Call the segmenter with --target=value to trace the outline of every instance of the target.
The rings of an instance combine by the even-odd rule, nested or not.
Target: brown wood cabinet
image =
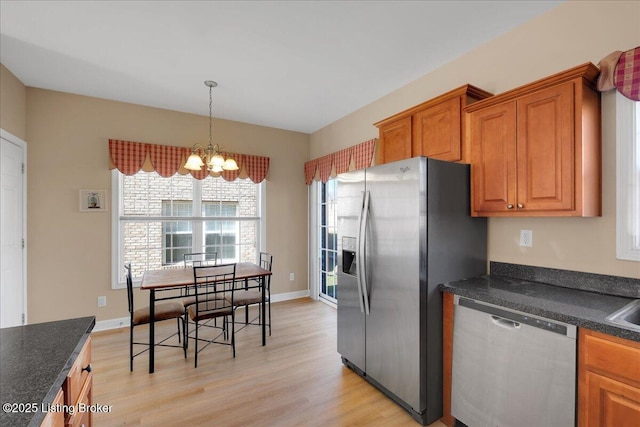
[[[93,374],[91,371],[91,339],[89,336],[86,342],[72,366],[63,385],[62,389],[64,393],[64,404],[68,406],[74,406],[76,410],[73,414],[69,413],[65,414],[65,425],[73,427],[90,427],[92,424],[92,415],[88,408],[92,403],[92,386]]]
[[[584,329],[579,329],[578,356],[578,427],[636,427],[640,425],[640,342],[631,341]]]
[[[452,368],[453,344],[454,308],[454,294],[447,292],[443,292],[443,382],[443,417],[439,420],[449,427],[454,427],[455,423],[455,419],[451,414]]]
[[[472,216],[601,216],[601,171],[600,96],[594,85],[600,71],[590,62],[564,72],[476,103],[466,107],[468,129],[466,135],[471,152],[472,178]]]
[[[385,163],[417,156],[425,156],[443,160],[468,162],[469,157],[463,134],[463,123],[462,108],[481,99],[488,98],[492,94],[469,84],[458,88],[373,124],[379,128],[379,137],[381,150],[380,163]]]
[[[44,419],[40,425],[42,427],[65,427],[65,415],[64,411],[60,410],[51,410],[46,414]],[[64,403],[63,393],[62,389],[59,389],[52,403],[52,408],[62,408]]]

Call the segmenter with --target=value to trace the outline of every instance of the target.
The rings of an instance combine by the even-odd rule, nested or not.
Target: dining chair
[[[185,268],[191,268],[195,266],[204,266],[213,265],[217,264],[217,252],[198,252],[196,253],[186,253],[183,255],[184,265]],[[190,305],[195,304],[195,296],[189,294],[189,288],[186,288],[181,291],[185,298],[183,298],[182,302],[186,309]]]
[[[271,315],[270,292],[270,287],[271,275],[262,278],[263,282],[258,279],[247,281],[238,282],[236,291],[234,295],[234,310],[241,307],[245,307],[245,318],[244,325],[241,329],[249,325],[261,325],[262,296],[262,292],[266,292],[264,300],[267,307],[267,311],[268,315],[266,321],[266,325],[269,329],[269,336],[271,336]],[[265,252],[260,252],[259,257],[259,265],[266,270],[272,271],[272,262],[273,258],[272,254]],[[258,315],[252,319],[249,319],[249,307],[253,305],[258,305]]]
[[[194,367],[198,367],[198,354],[211,344],[221,344],[231,346],[233,357],[235,357],[235,336],[233,303],[234,299],[234,286],[236,271],[236,264],[220,264],[212,266],[193,266],[194,280],[192,287],[192,292],[196,302],[186,308],[188,314],[186,339],[188,348],[188,340],[193,340],[195,344]],[[210,321],[223,317],[222,325],[218,327],[217,323]],[[194,331],[189,331],[189,318],[194,323]],[[207,337],[200,336],[206,330]],[[203,347],[199,348],[199,343],[205,343]]]
[[[213,265],[217,264],[217,252],[198,252],[196,253],[186,253],[183,255],[184,265],[186,268],[196,266]]]
[[[182,348],[186,359],[186,338],[181,339],[181,330],[186,337],[185,310],[184,305],[178,300],[155,304],[154,309],[154,322],[158,322],[175,318],[178,324],[178,328],[177,332],[170,335],[159,342],[154,344],[155,346],[174,347]],[[129,342],[130,356],[130,371],[133,371],[133,361],[135,357],[149,350],[149,343],[134,341],[134,327],[145,324],[149,324],[151,320],[149,307],[135,309],[134,305],[133,284],[131,268],[131,264],[125,264],[128,301],[128,305],[130,316],[130,338]],[[168,340],[177,334],[180,345],[168,344],[163,344]],[[134,345],[145,345],[147,348],[135,354],[133,352]]]

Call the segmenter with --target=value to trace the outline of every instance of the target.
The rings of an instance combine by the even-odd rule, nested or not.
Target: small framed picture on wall
[[[80,212],[102,212],[107,211],[107,190],[80,190],[80,196],[79,194],[80,204]]]

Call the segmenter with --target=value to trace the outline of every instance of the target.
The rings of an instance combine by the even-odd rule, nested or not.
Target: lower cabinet
[[[62,411],[52,411],[47,413],[42,423],[41,422],[41,427],[65,427],[65,413]],[[52,403],[52,408],[59,408],[63,406],[64,402],[63,392],[62,389],[59,389]]]
[[[584,329],[579,329],[578,384],[578,427],[636,427],[640,425],[640,342],[631,341]]]
[[[72,366],[63,385],[64,397],[64,402],[66,406],[75,408],[74,413],[67,413],[65,416],[65,425],[75,427],[90,427],[92,423],[91,413],[88,409],[92,402],[92,390],[93,374],[91,371],[91,338],[89,337]]]
[[[90,427],[92,424],[92,414],[89,408],[92,403],[92,392],[93,374],[91,371],[91,339],[89,335],[86,341],[73,364],[61,388],[58,392],[51,406],[57,410],[48,411],[40,427]],[[65,408],[64,412],[56,408]]]

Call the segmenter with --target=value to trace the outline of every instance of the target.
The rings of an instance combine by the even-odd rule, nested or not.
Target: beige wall
[[[199,116],[25,87],[9,70],[0,64],[0,127],[28,142],[28,237],[29,259],[28,307],[30,323],[89,315],[105,320],[127,316],[125,292],[110,288],[110,252],[111,224],[110,213],[79,214],[78,209],[78,189],[110,189],[110,173],[107,169],[107,138],[116,138],[144,142],[185,146],[208,139],[207,118]],[[406,86],[316,132],[312,136],[216,119],[214,138],[238,152],[271,156],[271,176],[267,184],[267,249],[274,253],[274,293],[307,290],[307,188],[303,183],[303,162],[378,136],[372,123],[466,83],[498,93],[587,61],[596,63],[613,50],[625,50],[640,45],[640,2],[571,1],[428,74]],[[603,216],[599,218],[502,218],[489,220],[489,256],[493,260],[640,278],[640,263],[615,260],[615,205],[614,201],[615,139],[613,96],[608,93],[603,95]],[[534,248],[524,249],[517,245],[519,230],[524,228],[534,230]],[[97,308],[96,298],[105,294],[109,302],[106,308]],[[295,272],[296,282],[288,282],[289,272]]]
[[[28,314],[30,323],[90,315],[95,315],[98,321],[127,316],[126,291],[111,289],[111,213],[79,213],[78,194],[79,189],[107,189],[111,194],[111,173],[108,169],[108,138],[170,145],[185,146],[208,141],[208,121],[207,117],[33,88],[27,90],[28,190]],[[266,247],[274,256],[273,294],[307,290],[306,236],[307,232],[307,187],[304,183],[303,164],[308,158],[308,135],[235,122],[214,119],[214,140],[237,152],[271,157],[269,180],[266,185],[267,199]],[[97,298],[101,295],[107,295],[107,308],[97,308]],[[138,293],[139,305],[146,305],[146,294]],[[296,281],[289,282],[289,272],[295,272]]]
[[[311,135],[310,156],[314,158],[377,136],[378,132],[372,123],[469,82],[496,94],[589,61],[595,63],[614,50],[626,50],[640,45],[640,1],[617,2],[603,1],[570,1],[459,58],[322,129]],[[489,223],[489,237],[488,252],[490,260],[622,276],[640,278],[640,262],[618,261],[615,254],[615,117],[613,93],[609,92],[602,96],[603,141],[603,216],[598,218],[490,218]],[[530,249],[518,246],[520,229],[532,229],[534,246]]]
[[[0,128],[14,135],[25,141],[26,123],[26,89],[24,84],[9,70],[4,65],[0,64]]]

